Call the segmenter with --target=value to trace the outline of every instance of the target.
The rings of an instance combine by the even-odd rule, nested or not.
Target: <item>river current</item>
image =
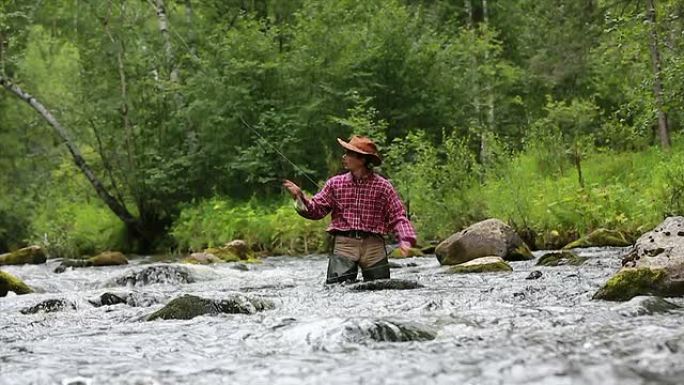
[[[394,260],[401,268],[392,269],[392,278],[418,281],[423,287],[410,290],[355,291],[344,285],[324,286],[327,257],[319,256],[265,258],[261,264],[249,264],[246,271],[228,263],[210,266],[181,265],[190,270],[194,283],[169,282],[125,287],[116,285],[115,278],[150,265],[146,258],[134,259],[128,266],[72,269],[55,275],[55,260],[43,265],[3,266],[4,270],[19,277],[42,293],[0,298],[0,384],[322,384],[594,384],[599,385],[684,384],[684,309],[652,313],[643,309],[638,299],[624,303],[591,300],[592,295],[620,266],[621,248],[593,248],[576,250],[578,255],[590,258],[583,266],[536,267],[533,261],[512,263],[513,273],[447,275],[433,256]],[[268,299],[276,308],[253,314],[226,314],[196,317],[190,320],[142,320],[169,301],[185,293],[217,300],[236,293]],[[378,320],[417,325],[433,332],[435,339],[403,342],[380,342],[355,331]],[[135,307],[127,304],[95,307],[89,302],[106,292],[126,292],[138,300]],[[70,305],[61,311],[24,314],[20,311],[49,299],[64,299]],[[539,279],[526,279],[534,269],[543,272]],[[683,298],[666,299],[683,307]]]

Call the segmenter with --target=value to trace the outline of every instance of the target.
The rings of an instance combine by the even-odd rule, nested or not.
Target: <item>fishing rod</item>
[[[244,125],[254,133],[265,143],[274,151],[284,159],[297,170],[309,181],[317,188],[320,188],[319,184],[314,181],[308,174],[308,173],[292,161],[280,151],[267,139],[253,127],[246,122],[242,116],[239,116],[239,118]]]

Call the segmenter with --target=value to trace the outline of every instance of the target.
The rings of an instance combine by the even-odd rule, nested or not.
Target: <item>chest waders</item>
[[[358,231],[334,232],[327,270],[326,284],[331,284],[352,281],[356,281],[359,267],[361,268],[364,281],[390,278],[390,272],[384,238],[377,234]]]

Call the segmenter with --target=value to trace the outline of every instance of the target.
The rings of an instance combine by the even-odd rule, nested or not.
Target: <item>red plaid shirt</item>
[[[388,180],[374,173],[370,173],[366,178],[359,180],[354,179],[351,172],[331,177],[326,183],[322,190],[310,199],[303,199],[307,211],[298,211],[305,218],[317,220],[324,217],[331,212],[332,219],[327,231],[338,230],[342,231],[357,230],[380,234],[395,233],[400,241],[415,245],[416,239],[415,231],[407,216],[404,208],[394,188]]]

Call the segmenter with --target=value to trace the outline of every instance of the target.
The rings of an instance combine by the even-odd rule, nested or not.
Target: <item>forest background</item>
[[[311,222],[298,217],[281,186],[282,178],[291,178],[313,194],[327,177],[340,171],[341,150],[335,139],[357,134],[370,135],[379,144],[385,160],[379,172],[390,178],[405,202],[423,245],[438,240],[476,221],[495,216],[514,226],[534,248],[555,247],[599,227],[621,230],[632,238],[658,224],[665,216],[684,214],[684,3],[676,0],[336,0],[0,0],[0,195],[0,252],[31,244],[45,245],[53,256],[80,256],[111,249],[139,253],[182,253],[242,238],[264,253],[299,254],[323,250],[325,221]]]

